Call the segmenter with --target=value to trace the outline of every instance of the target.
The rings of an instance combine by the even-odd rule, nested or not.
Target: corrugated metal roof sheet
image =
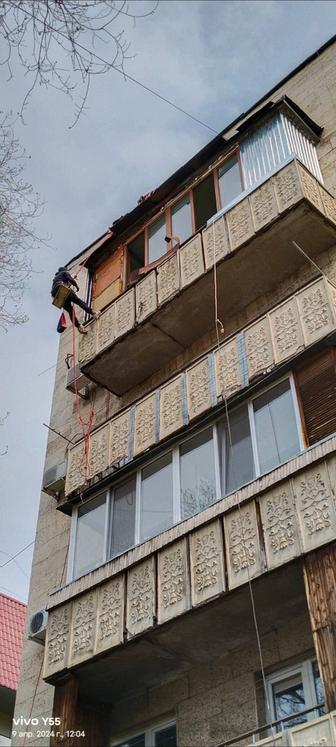
[[[0,686],[8,688],[12,690],[17,690],[19,674],[27,607],[25,604],[16,599],[0,593]]]

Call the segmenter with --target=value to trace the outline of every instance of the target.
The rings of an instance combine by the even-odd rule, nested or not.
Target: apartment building
[[[28,615],[48,609],[45,643],[25,641],[15,716],[39,719],[39,727],[12,744],[29,744],[172,747],[260,744],[293,745],[336,744],[335,626],[336,326],[336,41],[335,36],[151,193],[141,198],[134,210],[115,221],[108,231],[67,265],[101,317],[87,322],[87,334],[79,337],[70,329],[61,335],[50,424],[54,431],[49,436],[36,537]]]

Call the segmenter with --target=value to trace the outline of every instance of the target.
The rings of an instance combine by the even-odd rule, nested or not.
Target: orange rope
[[[84,448],[84,466],[85,480],[87,481],[91,478],[90,459],[91,435],[94,419],[94,410],[91,404],[91,406],[88,415],[87,423],[84,419],[81,410],[80,397],[78,392],[76,375],[74,378],[75,388],[75,404],[79,423],[81,426],[85,441]],[[73,352],[72,350],[73,363],[74,369],[76,366],[77,359],[76,354],[76,350],[75,331],[76,327],[75,322],[76,318],[74,306],[72,312],[73,337],[72,342]]]

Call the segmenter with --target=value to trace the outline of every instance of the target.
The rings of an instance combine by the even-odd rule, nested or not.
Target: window
[[[193,233],[192,226],[192,217],[190,200],[190,196],[186,195],[174,205],[171,209],[172,233],[173,236],[177,236],[182,244]]]
[[[166,226],[165,217],[164,215],[150,225],[148,229],[148,264],[158,259],[166,253],[167,247],[165,240],[166,232]]]
[[[219,167],[218,172],[219,189],[222,209],[228,205],[241,193],[243,188],[242,185],[240,169],[239,163],[237,155],[234,155],[226,160],[223,165]]]
[[[214,176],[212,172],[211,174],[199,183],[193,190],[194,211],[195,221],[195,230],[198,231],[201,227],[205,226],[207,222],[217,211],[217,206],[214,182]]]
[[[300,450],[298,433],[291,389],[289,381],[286,380],[255,399],[253,404],[256,439],[257,444],[260,472],[264,473],[295,456]]]
[[[169,453],[142,470],[141,477],[141,495],[140,518],[140,542],[163,531],[173,524],[173,497],[172,474],[172,455]]]
[[[143,231],[132,241],[128,245],[129,267],[129,272],[132,272],[144,266],[145,264],[145,235]]]
[[[283,720],[282,728],[289,728],[321,715],[324,711],[322,704],[324,700],[323,688],[316,660],[309,659],[296,666],[286,669],[268,677],[267,682],[268,695],[271,712],[269,720]],[[310,713],[299,713],[308,709],[312,709]],[[280,724],[278,730],[282,729]]]
[[[177,743],[176,727],[175,723],[165,724],[154,728],[148,729],[141,733],[117,744],[113,743],[114,747],[176,747]]]
[[[301,449],[295,395],[291,377],[288,377],[257,396],[229,411],[229,426],[225,415],[207,427],[188,437],[123,480],[113,482],[108,491],[92,499],[74,511],[72,544],[76,550],[70,552],[69,575],[77,577],[86,573],[109,559],[125,552],[130,548],[162,532],[180,521],[201,511],[225,495],[232,492],[299,453]]]
[[[75,577],[81,576],[96,567],[102,564],[104,560],[104,544],[106,513],[106,493],[97,496],[79,507],[77,517],[76,540],[74,562],[74,573]]]
[[[216,497],[215,466],[214,451],[212,427],[198,434],[180,446],[180,474],[181,488],[182,518],[186,518],[202,510],[215,501]]]

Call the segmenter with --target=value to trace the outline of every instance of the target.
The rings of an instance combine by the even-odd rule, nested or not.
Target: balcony
[[[274,369],[286,365],[303,352],[334,334],[336,326],[335,290],[328,282],[321,278],[306,286],[217,348],[200,359],[179,375],[114,417],[91,434],[89,471],[91,478],[91,484],[106,476],[179,431],[223,402],[223,395],[230,399]],[[69,449],[67,468],[65,493],[68,499],[85,486],[84,465],[84,440]]]
[[[88,334],[80,338],[79,361],[82,373],[93,381],[120,396],[150,376],[183,351],[197,339],[214,328],[214,283],[213,272],[215,236],[218,290],[218,317],[224,321],[262,295],[273,290],[287,277],[298,270],[305,260],[292,244],[293,240],[297,241],[311,258],[336,243],[336,201],[300,162],[293,159],[265,181],[207,228],[181,247],[171,258],[167,259],[109,306],[97,321],[92,321],[88,326]]]
[[[254,579],[256,604],[264,611],[260,619],[266,630],[283,615],[301,614],[306,604],[300,558],[313,550],[333,542],[336,537],[336,513],[331,482],[336,466],[336,437],[331,437],[282,466],[183,522],[121,555],[51,594],[45,653],[44,679],[55,683],[62,672],[76,668],[87,692],[98,687],[113,699],[115,688],[130,687],[134,680],[153,682],[167,672],[178,671],[193,657],[206,658],[212,646],[214,656],[223,647],[235,647],[251,633],[244,610],[248,608],[248,580]],[[103,687],[108,678],[109,688]]]
[[[221,744],[217,747],[238,747],[242,745],[252,744],[256,747],[268,746],[273,747],[300,747],[320,745],[331,746],[336,745],[336,711],[327,714],[313,719],[310,718],[319,708],[314,709],[310,709],[304,714],[309,720],[296,726],[290,726],[297,718],[303,715],[302,712],[286,719],[286,727],[283,721],[269,726],[267,730],[273,735],[256,741],[254,732],[250,732],[243,734],[239,737]]]

